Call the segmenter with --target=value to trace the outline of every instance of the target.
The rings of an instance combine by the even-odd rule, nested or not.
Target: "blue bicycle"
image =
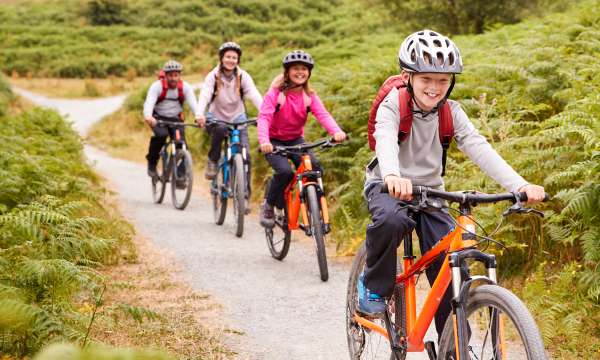
[[[225,218],[228,199],[232,197],[233,203],[234,217],[237,225],[235,233],[237,237],[242,237],[244,226],[244,217],[246,214],[246,206],[248,170],[248,157],[250,156],[241,142],[240,136],[242,127],[256,124],[256,119],[251,119],[233,123],[220,120],[210,120],[206,123],[219,123],[228,126],[228,135],[225,139],[224,149],[226,149],[219,162],[219,170],[217,176],[211,181],[211,194],[213,202],[213,212],[216,225],[223,225]]]

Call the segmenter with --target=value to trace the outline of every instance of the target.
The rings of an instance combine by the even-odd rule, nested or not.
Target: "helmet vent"
[[[442,47],[442,45],[440,41],[436,39],[436,40],[433,41],[433,44],[437,47]]]

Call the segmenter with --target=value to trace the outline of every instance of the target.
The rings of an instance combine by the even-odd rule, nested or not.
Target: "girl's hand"
[[[533,204],[541,202],[544,199],[545,195],[545,191],[543,187],[538,185],[528,184],[518,189],[519,192],[525,192],[527,195],[528,199],[527,204]]]
[[[343,142],[346,138],[347,136],[345,132],[341,131],[337,132],[333,135],[333,137],[334,141],[338,143]]]
[[[271,153],[273,150],[273,145],[270,143],[263,143],[265,144],[260,144],[260,151],[265,154]]]

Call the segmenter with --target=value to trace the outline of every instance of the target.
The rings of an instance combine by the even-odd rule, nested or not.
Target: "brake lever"
[[[506,217],[511,214],[516,213],[522,214],[525,213],[532,213],[537,216],[544,217],[544,213],[538,210],[531,208],[523,207],[520,202],[517,202],[502,213],[502,217]]]

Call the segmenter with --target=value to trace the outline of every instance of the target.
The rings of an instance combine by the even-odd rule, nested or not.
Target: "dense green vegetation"
[[[548,215],[542,220],[527,216],[509,218],[496,236],[506,244],[509,250],[496,249],[505,279],[514,283],[536,315],[548,344],[559,358],[591,358],[600,350],[600,273],[597,265],[600,258],[600,187],[597,182],[600,164],[600,83],[598,79],[600,48],[600,1],[590,0],[577,3],[570,9],[508,26],[497,26],[498,19],[490,15],[482,26],[490,31],[478,36],[459,36],[455,39],[462,51],[466,71],[459,79],[452,97],[460,101],[474,123],[506,160],[530,182],[544,185],[555,198],[550,203],[539,206]],[[363,238],[368,216],[361,193],[365,166],[372,154],[366,146],[366,120],[372,97],[385,78],[397,71],[396,49],[403,37],[416,28],[428,27],[459,32],[481,31],[478,23],[456,28],[432,12],[431,17],[411,16],[410,12],[428,14],[428,3],[400,2],[396,20],[380,1],[302,1],[304,8],[270,0],[243,1],[211,0],[200,4],[184,1],[168,5],[163,1],[129,0],[109,21],[120,25],[71,27],[75,24],[99,23],[85,15],[87,2],[73,1],[69,4],[79,12],[34,3],[24,7],[0,7],[0,44],[4,47],[0,57],[5,72],[81,77],[128,73],[152,74],[166,57],[183,58],[188,70],[205,70],[214,65],[214,49],[224,39],[237,40],[244,48],[243,66],[253,75],[262,92],[280,70],[280,58],[292,47],[309,48],[317,62],[311,82],[335,117],[352,136],[351,143],[320,155],[326,174],[326,180],[335,210],[335,236],[340,252],[351,251]],[[489,192],[502,191],[454,148],[449,159],[446,181],[448,189],[475,189]],[[132,129],[143,129],[139,115],[145,91],[141,89],[131,96],[122,112],[111,119],[113,125],[124,119]],[[489,230],[499,221],[502,205],[476,208],[482,224]],[[314,120],[307,126],[307,138],[312,139],[325,134]],[[511,22],[540,11],[528,6],[507,18]],[[255,174],[268,174],[267,164],[256,156]],[[460,16],[467,20],[482,9],[466,8]],[[190,144],[204,143],[206,138],[191,131]],[[547,11],[558,10],[547,1],[536,2]],[[264,176],[254,176],[256,190],[262,188]],[[128,143],[117,136],[110,136],[114,146]],[[195,146],[196,158],[204,160],[204,151]],[[37,41],[43,33],[52,46]]]

